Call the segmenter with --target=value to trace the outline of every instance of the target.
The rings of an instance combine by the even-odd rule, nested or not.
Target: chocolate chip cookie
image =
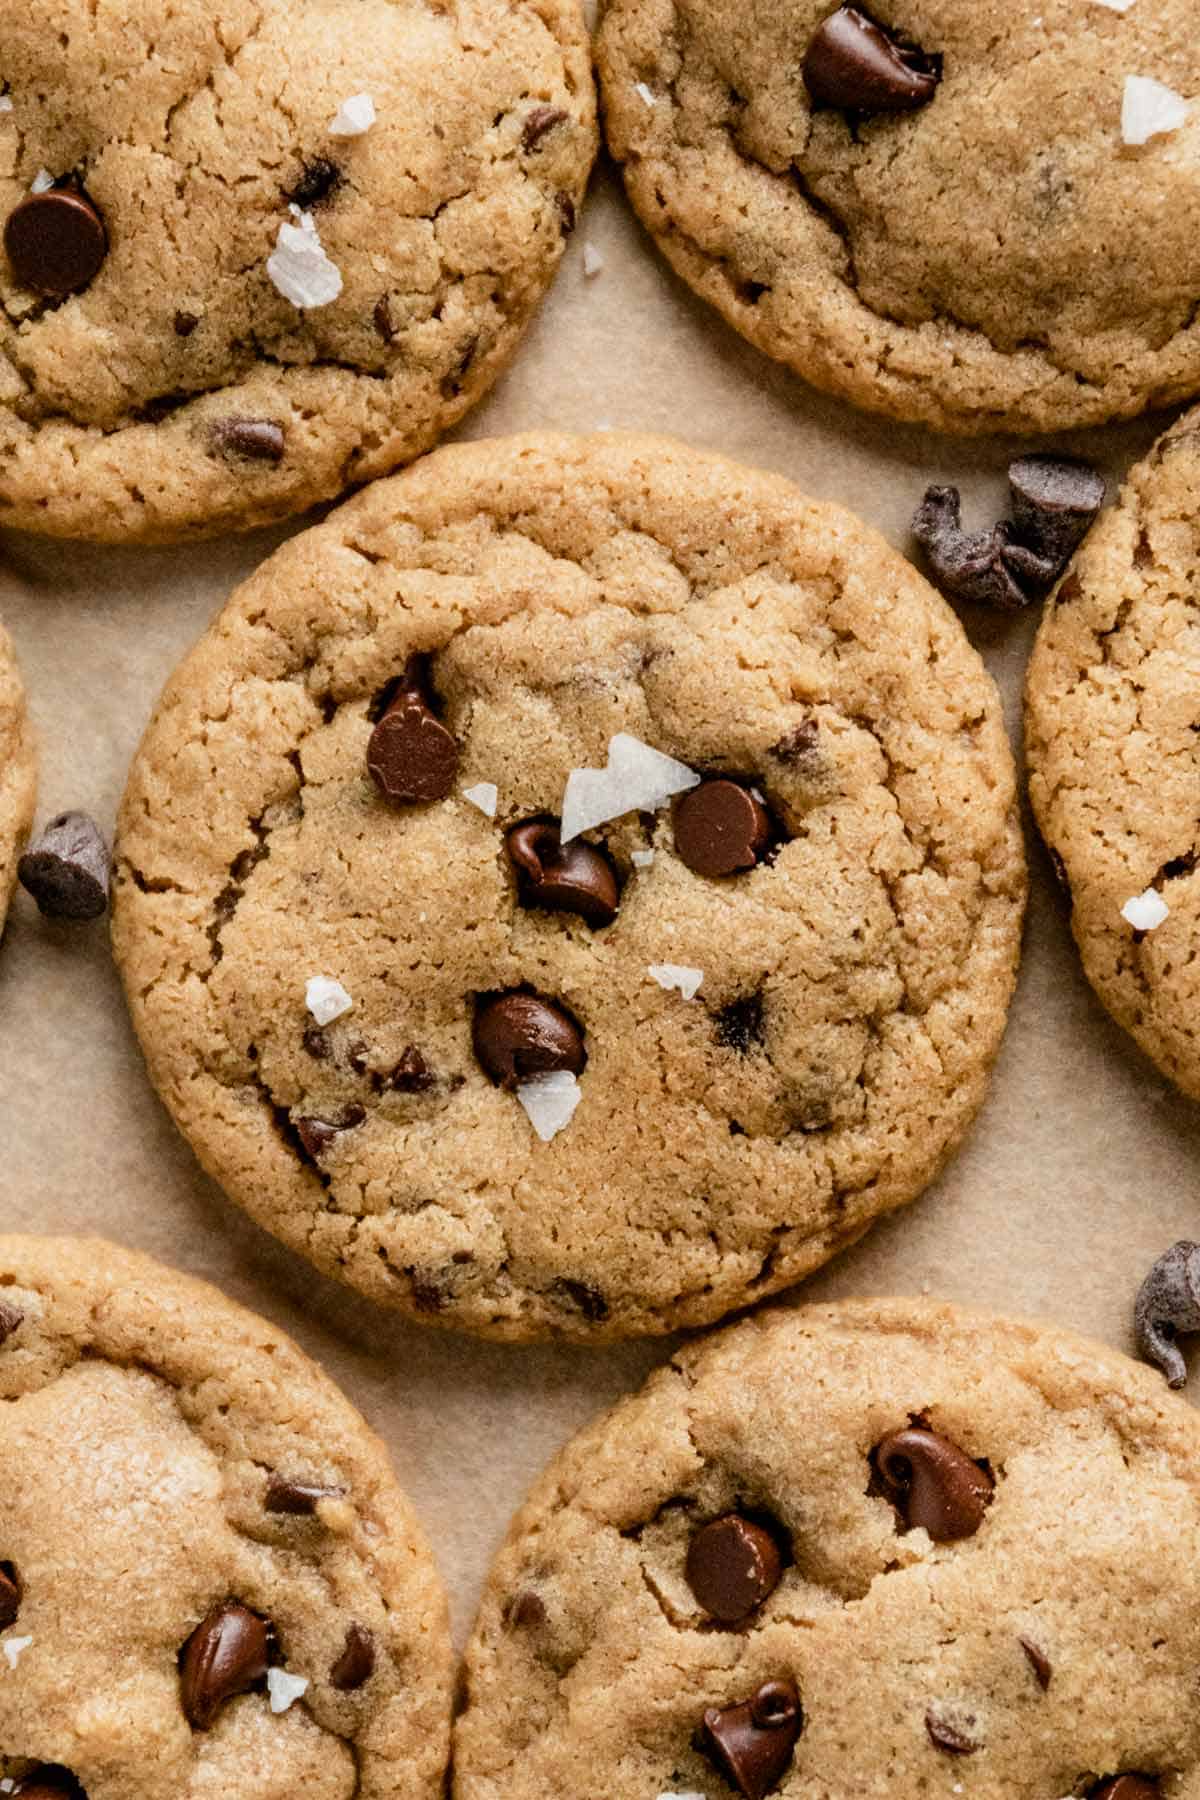
[[[1196,615],[1200,584],[1200,419],[1200,410],[1181,420],[1130,475],[1118,503],[1092,531],[1043,618],[1028,674],[1026,720],[1031,799],[1070,900],[1072,928],[1089,978],[1107,1008],[1172,1080],[1200,1099],[1200,981],[1195,952],[1200,939],[1200,890],[1197,792],[1200,776],[1200,641]]]
[[[115,949],[153,1081],[205,1165],[256,1218],[326,1270],[417,1317],[507,1337],[613,1337],[699,1323],[796,1281],[930,1181],[980,1105],[1013,983],[1025,886],[1012,765],[994,687],[947,605],[874,533],[840,509],[807,501],[787,482],[657,438],[536,436],[450,448],[357,499],[269,559],[170,681],[133,766],[117,835]]]
[[[341,1394],[282,1334],[206,1286],[105,1242],[0,1236],[0,1791],[44,1800],[273,1800],[302,1795],[308,1800],[433,1800],[441,1794],[449,1728],[450,1654],[444,1597],[426,1544],[380,1445]]]
[[[1200,1422],[1156,1375],[1106,1348],[1057,1331],[929,1302],[884,1299],[767,1313],[689,1348],[565,1447],[533,1489],[492,1569],[467,1657],[467,1702],[455,1735],[455,1800],[684,1796],[858,1800],[865,1796],[973,1796],[980,1800],[1143,1800],[1200,1793],[1200,1729],[1193,1698],[1200,1634]]]
[[[11,642],[6,632],[0,626],[0,926],[1,930],[16,877],[18,855],[30,824],[34,806],[36,771],[32,729],[26,713],[24,693]]]
[[[489,387],[509,358],[563,255],[595,152],[594,93],[580,0],[457,0],[442,6],[415,0],[150,0],[130,12],[72,0],[0,1],[0,525],[106,540],[165,540],[240,529],[295,512],[393,468],[425,449]]]
[[[875,0],[865,7],[810,0],[610,0],[597,40],[608,136],[636,209],[675,270],[751,341],[819,387],[887,415],[957,432],[1048,431],[1132,415],[1200,391],[1200,210],[1193,176],[1200,131],[1200,49],[1192,8],[1171,0]]]

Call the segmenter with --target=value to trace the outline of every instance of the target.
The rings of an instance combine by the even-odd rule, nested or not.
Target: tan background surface
[[[105,927],[48,927],[20,894],[0,956],[0,1227],[36,1231],[99,1231],[216,1281],[231,1295],[277,1320],[332,1372],[385,1437],[427,1527],[453,1594],[457,1634],[465,1634],[488,1558],[529,1480],[565,1436],[667,1354],[663,1341],[595,1351],[489,1346],[404,1325],[316,1275],[236,1212],[201,1174],[147,1085],[108,954]],[[920,1291],[1047,1317],[1125,1346],[1134,1292],[1149,1261],[1178,1236],[1200,1235],[1200,1110],[1175,1095],[1107,1019],[1081,977],[1063,913],[1030,826],[1033,898],[1019,991],[989,1102],[964,1151],[938,1186],[807,1285],[802,1296]],[[471,437],[545,425],[585,431],[603,425],[667,431],[786,474],[812,493],[845,502],[903,546],[910,512],[928,480],[960,482],[971,523],[989,523],[1002,503],[1011,443],[964,445],[869,420],[815,395],[737,340],[666,272],[626,210],[613,177],[602,169],[553,294],[504,385],[464,429]],[[161,684],[233,587],[286,533],[280,530],[184,551],[102,551],[0,534],[0,613],[15,635],[41,740],[40,819],[69,806],[91,810],[110,829],[128,762]],[[1019,739],[1019,686],[1036,619],[966,618],[1005,695],[1014,743]],[[1162,420],[1072,441],[1116,479],[1149,444]],[[582,267],[586,240],[604,254],[603,272],[588,281]]]

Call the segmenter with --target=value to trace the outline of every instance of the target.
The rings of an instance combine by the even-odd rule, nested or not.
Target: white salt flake
[[[9,94],[0,95],[0,114],[6,114],[13,112],[13,100]]]
[[[1131,75],[1125,79],[1121,121],[1123,141],[1128,145],[1143,145],[1153,137],[1174,132],[1184,124],[1188,116],[1189,104],[1178,94],[1153,78]]]
[[[605,265],[604,256],[594,244],[589,241],[584,243],[583,252],[583,270],[585,277],[590,279],[596,277],[603,269]]]
[[[267,261],[267,272],[276,289],[295,306],[303,310],[319,308],[329,304],[342,292],[342,274],[324,251],[312,214],[293,206],[292,211],[297,223],[283,222],[279,228],[276,249]]]
[[[48,170],[43,167],[38,170],[31,184],[30,193],[37,194],[47,192],[54,186],[55,178]]]
[[[324,976],[314,976],[307,981],[305,996],[306,1007],[320,1026],[328,1024],[352,1008],[353,1002],[351,995],[337,979]]]
[[[498,802],[498,788],[496,784],[488,782],[482,782],[462,790],[463,797],[489,818],[495,818]]]
[[[285,1712],[306,1692],[310,1684],[308,1678],[288,1673],[285,1669],[274,1667],[267,1671],[267,1681],[271,1711],[277,1714]]]
[[[1095,3],[1102,5],[1115,12],[1120,13],[1126,13],[1134,3],[1134,0],[1095,0]]]
[[[656,96],[645,81],[640,81],[634,84],[634,90],[649,109],[656,105]]]
[[[10,1670],[15,1670],[21,1656],[31,1646],[33,1639],[32,1634],[27,1636],[15,1637],[4,1640],[1,1646],[8,1663]]]
[[[1169,909],[1161,895],[1152,887],[1130,899],[1121,907],[1121,916],[1136,930],[1146,932],[1154,930],[1164,922],[1169,914]]]
[[[631,861],[637,868],[648,868],[655,862],[655,849],[636,849],[631,852]]]
[[[677,989],[684,999],[689,1000],[695,996],[703,981],[703,970],[689,966],[664,963],[648,965],[647,973],[662,987],[668,990]]]
[[[549,1142],[569,1124],[581,1097],[575,1075],[568,1071],[553,1071],[531,1077],[516,1088],[517,1097],[542,1142]]]
[[[331,136],[350,137],[362,135],[375,124],[377,116],[372,96],[366,93],[360,93],[349,97],[343,102],[328,129]]]
[[[609,742],[606,769],[576,768],[568,776],[562,808],[561,843],[565,843],[589,829],[633,811],[654,811],[674,795],[698,785],[701,778],[683,763],[656,750],[630,734],[618,732]]]
[[[706,1800],[706,1795],[693,1791],[686,1791],[681,1793],[664,1792],[658,1796],[656,1800]]]

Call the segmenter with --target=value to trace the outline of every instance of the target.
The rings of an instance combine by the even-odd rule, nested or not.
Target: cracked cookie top
[[[450,1723],[450,1649],[444,1597],[428,1549],[379,1443],[337,1389],[279,1332],[206,1286],[104,1242],[0,1236],[0,1687],[0,1789],[77,1800],[433,1800],[441,1793]]]
[[[1044,616],[1029,667],[1026,701],[1026,738],[1032,805],[1070,899],[1072,928],[1090,981],[1113,1016],[1182,1090],[1200,1099],[1200,966],[1200,886],[1197,805],[1200,759],[1200,411],[1193,411],[1170,430],[1129,476],[1118,503],[1094,527]]]
[[[906,1795],[1034,1800],[1087,1795],[1117,1800],[1194,1796],[1200,1789],[1200,1733],[1193,1696],[1200,1640],[1200,1425],[1155,1373],[1068,1334],[920,1300],[883,1300],[766,1313],[688,1349],[568,1445],[536,1484],[492,1569],[467,1657],[467,1701],[455,1733],[455,1800],[689,1796],[840,1800]]]
[[[1180,0],[1003,0],[882,0],[863,9],[814,0],[610,0],[597,42],[608,139],[636,208],[676,270],[751,341],[820,387],[884,414],[958,432],[1052,430],[1135,414],[1200,389],[1200,241],[1195,166],[1200,117],[1200,54],[1192,9]]]
[[[610,434],[589,439],[542,435],[450,448],[362,496],[276,554],[250,579],[168,685],[133,766],[118,828],[115,947],[152,1079],[205,1165],[255,1217],[330,1272],[419,1317],[501,1335],[617,1336],[703,1322],[796,1280],[928,1183],[979,1107],[1012,987],[1025,888],[1012,765],[994,687],[948,606],[877,535],[840,509],[807,501],[789,483],[670,442]]]
[[[16,877],[17,860],[33,815],[36,780],[36,761],[32,728],[26,713],[25,697],[10,638],[0,626],[0,926],[1,930]]]
[[[595,151],[594,95],[579,0],[187,0],[114,9],[79,0],[0,1],[0,522],[60,535],[161,540],[241,528],[290,514],[389,470],[427,448],[491,383],[507,361],[561,258]]]

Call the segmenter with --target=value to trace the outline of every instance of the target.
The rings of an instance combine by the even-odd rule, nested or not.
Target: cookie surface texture
[[[78,0],[0,1],[0,523],[58,535],[160,541],[245,528],[293,513],[390,470],[424,450],[486,391],[510,357],[562,256],[596,149],[594,92],[579,0],[454,0],[442,7],[415,0],[188,0],[112,10]]]
[[[1192,412],[1172,428],[1128,478],[1118,502],[1094,528],[1044,616],[1028,672],[1026,734],[1031,800],[1070,896],[1072,925],[1088,977],[1113,1016],[1183,1091],[1200,1099],[1200,1033],[1196,1018],[1200,982],[1194,958],[1200,923],[1196,795],[1200,772],[1200,632],[1195,613],[1200,591],[1200,412]]]
[[[0,930],[3,924],[16,877],[17,861],[31,822],[35,798],[36,760],[32,728],[27,716],[24,692],[11,640],[0,626]]]
[[[1011,763],[995,689],[949,608],[885,542],[843,510],[809,502],[787,482],[657,438],[535,436],[450,448],[356,500],[269,559],[170,681],[133,766],[118,831],[114,938],[152,1080],[207,1168],[259,1220],[335,1275],[422,1318],[505,1336],[619,1336],[702,1322],[800,1278],[928,1183],[979,1107],[1013,982],[1025,886]]]
[[[1190,9],[1174,0],[1141,0],[1123,11],[1093,0],[890,0],[859,10],[810,0],[611,0],[597,38],[607,135],[638,213],[677,272],[751,341],[819,387],[877,412],[955,432],[1045,431],[1127,416],[1200,390],[1200,328],[1192,298],[1200,288],[1195,109],[1141,145],[1127,142],[1153,82],[1190,101],[1200,92],[1200,53]]]
[[[0,1479],[0,1606],[6,1662],[0,1689],[0,1774],[8,1792],[64,1795],[64,1800],[276,1800],[299,1792],[318,1800],[431,1800],[441,1794],[449,1728],[450,1652],[444,1595],[428,1548],[379,1442],[335,1386],[277,1330],[205,1285],[100,1241],[0,1237]]]
[[[928,1302],[895,1300],[769,1311],[688,1349],[568,1445],[534,1487],[491,1571],[468,1654],[466,1707],[456,1729],[455,1800],[703,1794],[713,1800],[765,1790],[788,1800],[856,1800],[902,1794],[1008,1800],[1105,1794],[1111,1777],[1129,1776],[1128,1800],[1192,1800],[1200,1790],[1200,1731],[1189,1696],[1200,1643],[1200,1424],[1155,1373],[1072,1335]],[[780,1547],[764,1581],[743,1582],[741,1619],[714,1617],[714,1571],[737,1575],[730,1544],[763,1531]],[[910,1521],[922,1474],[942,1501],[969,1468],[983,1498],[950,1539]],[[900,1432],[913,1459],[911,1484],[889,1493],[880,1478],[889,1439]],[[777,1720],[753,1738],[735,1714],[754,1697],[770,1700]],[[706,1722],[742,1776],[737,1786],[722,1773]]]

